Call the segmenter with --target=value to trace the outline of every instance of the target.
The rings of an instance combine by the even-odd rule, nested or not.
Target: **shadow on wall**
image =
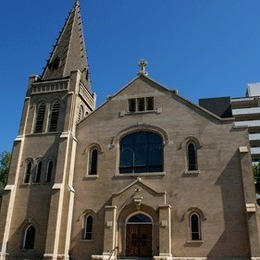
[[[231,259],[237,257],[241,257],[244,259],[250,259],[250,249],[247,225],[247,218],[245,210],[245,206],[244,193],[240,191],[243,189],[242,176],[240,165],[236,162],[240,161],[238,150],[233,156],[219,177],[215,184],[221,187],[224,221],[224,231],[221,235],[216,243],[210,251],[208,255],[208,259],[214,259],[218,258],[221,259],[226,258]]]

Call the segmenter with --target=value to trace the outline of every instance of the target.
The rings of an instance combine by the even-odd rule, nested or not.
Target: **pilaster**
[[[154,259],[161,260],[166,259],[164,260],[168,260],[172,259],[171,246],[171,206],[169,205],[162,205],[164,206],[159,206],[159,256],[155,256]]]
[[[115,206],[105,206],[105,220],[104,227],[105,225],[104,234],[104,243],[103,254],[101,255],[92,255],[92,259],[97,259],[95,260],[101,259],[105,260],[107,259],[111,260],[116,259],[115,251],[116,249],[116,219],[117,207]]]

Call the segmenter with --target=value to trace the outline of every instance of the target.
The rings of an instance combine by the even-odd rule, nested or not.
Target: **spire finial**
[[[138,74],[139,75],[143,75],[148,76],[148,74],[146,70],[145,72],[145,67],[146,67],[148,63],[145,59],[141,59],[138,64],[140,68],[140,70]]]

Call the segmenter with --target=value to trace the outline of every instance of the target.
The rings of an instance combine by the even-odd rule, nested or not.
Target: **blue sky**
[[[97,105],[101,104],[109,95],[113,94],[135,77],[139,69],[137,63],[141,58],[145,58],[148,62],[147,70],[150,77],[168,87],[178,89],[180,95],[196,103],[199,98],[222,96],[244,96],[247,83],[260,81],[260,0],[81,0],[81,9],[92,82],[92,88],[97,94]],[[43,68],[68,14],[75,0],[32,0],[20,1],[2,1],[0,21],[1,25],[0,34],[1,38],[0,53],[1,98],[0,109],[2,113],[0,127],[0,152],[4,150],[11,150],[13,141],[17,134],[29,75],[36,74],[41,75]]]

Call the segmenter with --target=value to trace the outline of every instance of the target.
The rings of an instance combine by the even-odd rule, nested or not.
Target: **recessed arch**
[[[158,233],[159,231],[159,220],[158,215],[155,209],[152,207],[145,204],[141,204],[139,209],[137,209],[136,205],[133,201],[121,209],[118,213],[117,217],[118,241],[118,255],[124,257],[127,255],[127,237],[129,234],[127,228],[128,224],[136,224],[128,221],[135,216],[140,214],[146,216],[144,217],[149,219],[149,220],[148,224],[147,222],[139,223],[141,225],[150,225],[150,229],[152,236],[151,241],[152,239],[152,251],[152,255],[156,255],[158,253],[157,251],[158,247],[157,246],[159,242],[158,240],[158,236],[154,235]],[[131,236],[131,231],[130,234]]]
[[[32,224],[28,224],[25,228],[23,234],[22,248],[25,249],[34,249],[35,237],[36,232],[35,228]]]

